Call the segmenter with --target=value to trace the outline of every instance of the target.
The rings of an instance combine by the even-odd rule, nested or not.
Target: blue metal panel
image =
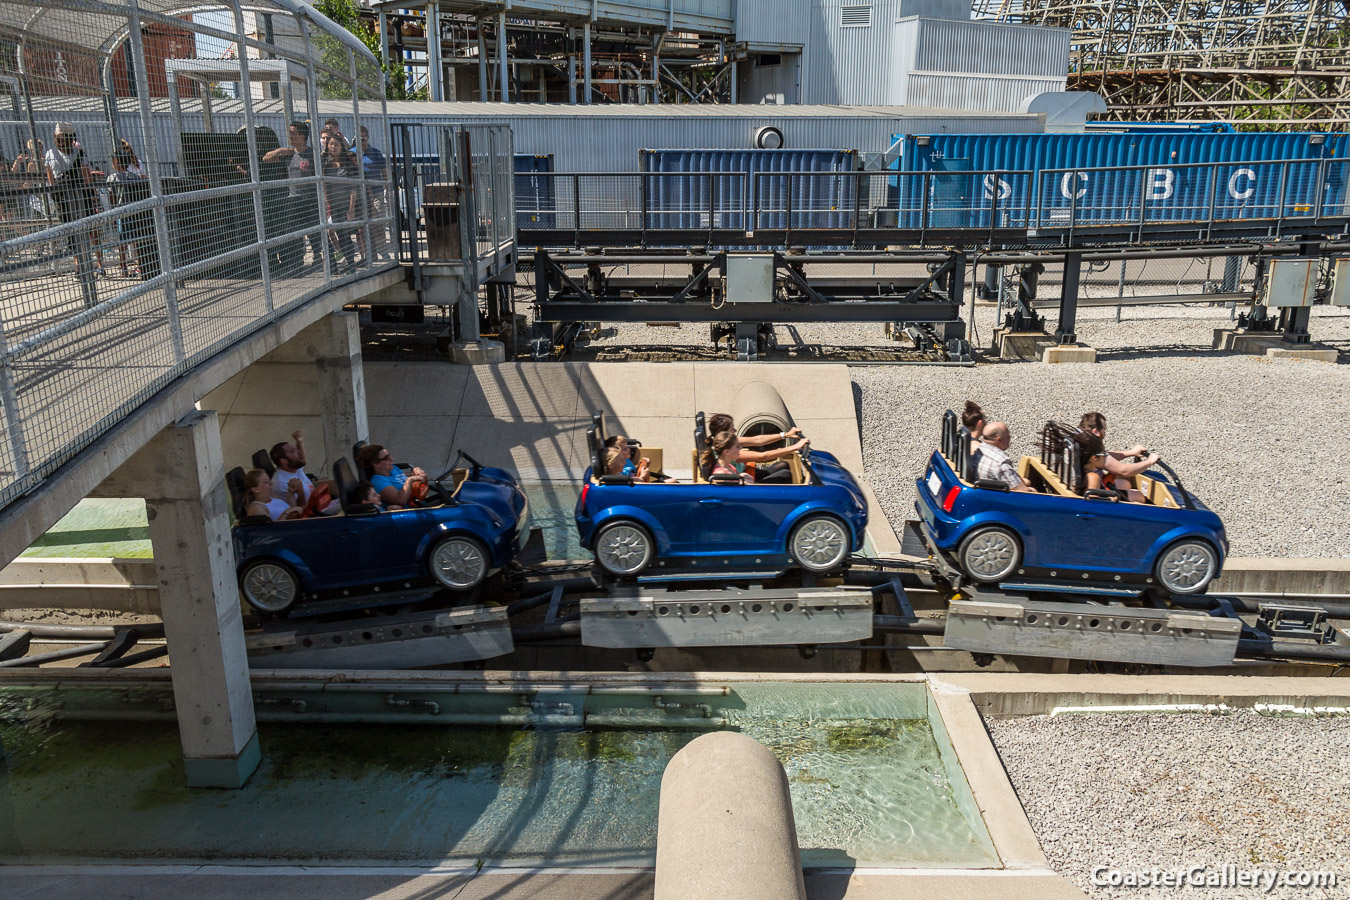
[[[516,210],[516,228],[556,228],[555,182],[554,178],[540,177],[536,174],[553,172],[553,157],[549,155],[515,154],[514,159]]]
[[[938,135],[906,137],[892,198],[900,205],[900,222],[917,227],[924,197],[929,199],[929,225],[938,217],[975,226],[989,225],[991,201],[997,196],[996,224],[1044,226],[1195,220],[1292,217],[1334,212],[1344,203],[1350,134],[1155,132],[1099,133],[1051,135]],[[1021,170],[1033,176],[1004,177],[997,173]]]
[[[648,223],[651,228],[694,228],[711,227],[747,229],[789,227],[796,228],[848,227],[855,203],[856,181],[827,174],[854,171],[857,167],[856,152],[849,150],[642,150],[642,172],[667,173],[669,177],[646,177]],[[698,177],[697,173],[734,173]],[[775,175],[766,173],[803,173]]]

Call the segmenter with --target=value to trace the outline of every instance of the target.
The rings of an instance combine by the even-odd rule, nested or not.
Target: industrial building
[[[626,2],[531,2],[489,3],[449,0],[415,3],[393,0],[378,5],[378,31],[387,56],[409,64],[431,99],[588,103],[699,103],[910,105],[1013,112],[1038,93],[1064,90],[1071,32],[1063,28],[972,20],[970,6],[960,0],[633,0]]]

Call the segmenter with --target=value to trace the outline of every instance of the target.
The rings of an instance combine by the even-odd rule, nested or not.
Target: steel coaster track
[[[1350,600],[1337,594],[1335,600],[1307,594],[1291,605],[1289,597],[1226,595],[1156,598],[1139,591],[1142,607],[1111,599],[1087,600],[1083,608],[1119,612],[1143,608],[1195,611],[1243,623],[1237,646],[1238,657],[1227,669],[1248,660],[1350,664],[1350,644],[1335,642],[1335,629],[1328,630],[1319,640],[1289,639],[1259,630],[1241,617],[1273,608],[1311,610],[1328,619],[1350,620]],[[0,622],[0,668],[28,668],[90,656],[92,669],[121,668],[167,655],[162,625],[108,626],[80,626]],[[942,635],[946,628],[946,608],[951,601],[964,597],[961,588],[946,584],[933,560],[858,557],[839,580],[846,589],[870,589],[875,598],[893,592],[902,615],[872,614],[873,634]],[[548,605],[548,615],[543,623],[512,623],[511,630],[519,646],[580,645],[580,615],[560,611],[575,608],[581,596],[609,593],[589,560],[574,560],[524,567],[511,574],[520,596],[506,608],[511,618]],[[766,577],[744,577],[740,587],[711,578],[702,584],[714,583],[745,602],[784,591],[761,586]],[[1083,600],[1083,594],[1044,585],[1030,585],[1037,590],[1025,595],[992,591],[980,594],[1022,599]],[[23,655],[4,648],[22,635],[24,651],[32,638],[85,643],[41,654]],[[939,615],[919,615],[910,605],[900,578],[910,580],[909,590],[934,595],[943,608]],[[669,591],[670,601],[699,596],[698,584],[655,587],[655,591]],[[837,649],[901,650],[905,647],[855,643],[821,645]],[[814,578],[801,578],[803,590],[815,587]],[[808,634],[800,646],[814,646]]]

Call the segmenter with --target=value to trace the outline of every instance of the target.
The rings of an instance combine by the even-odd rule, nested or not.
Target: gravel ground
[[[1221,716],[1189,714],[1083,714],[986,720],[987,727],[1051,865],[1095,898],[1173,898],[1179,893],[1212,898],[1268,897],[1313,900],[1350,897],[1350,717],[1316,719],[1266,718],[1248,710]],[[1335,872],[1340,883],[1332,888],[1277,886],[1268,893],[1250,888],[1100,887],[1090,883],[1095,867],[1137,872],[1159,868],[1184,870],[1200,864],[1217,871],[1226,865],[1283,873],[1306,870]]]
[[[1211,329],[1228,325],[1228,311],[1212,307],[1135,308],[1126,308],[1123,322],[1116,324],[1114,308],[1084,311],[1078,326],[1083,339],[1102,350],[1099,364],[1048,366],[1037,363],[991,362],[971,368],[913,367],[852,367],[867,476],[893,525],[913,516],[913,483],[936,444],[941,412],[973,398],[991,417],[1009,422],[1016,455],[1033,451],[1040,427],[1051,418],[1076,424],[1083,411],[1099,409],[1108,419],[1108,445],[1123,447],[1140,443],[1157,450],[1178,471],[1185,484],[1224,519],[1233,555],[1257,557],[1350,557],[1343,523],[1350,519],[1350,474],[1336,460],[1350,414],[1350,365],[1294,360],[1275,360],[1209,350]],[[1350,314],[1318,310],[1310,329],[1316,339],[1350,353]],[[1311,464],[1320,475],[1294,480],[1276,476]]]

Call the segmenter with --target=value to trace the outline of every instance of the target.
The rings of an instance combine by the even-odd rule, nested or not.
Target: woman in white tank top
[[[244,480],[247,501],[243,514],[247,516],[267,516],[273,521],[298,518],[303,514],[303,508],[291,504],[292,495],[288,494],[286,498],[273,497],[271,491],[271,479],[263,469],[253,469],[246,474]]]

